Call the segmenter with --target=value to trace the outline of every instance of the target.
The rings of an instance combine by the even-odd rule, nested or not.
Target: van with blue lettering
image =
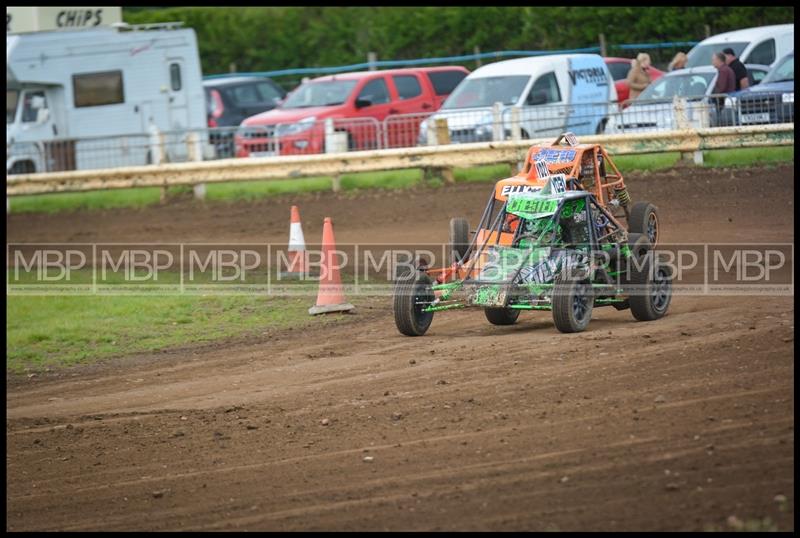
[[[568,130],[578,135],[592,135],[604,132],[608,119],[617,109],[617,96],[613,79],[602,57],[595,54],[560,54],[508,60],[489,64],[477,69],[464,79],[447,99],[439,111],[422,123],[418,142],[423,145],[432,142],[428,131],[435,131],[435,119],[447,118],[450,141],[454,143],[502,140],[517,137],[524,139],[552,137]]]
[[[36,173],[140,165],[196,159],[209,151],[200,136],[187,138],[187,131],[201,132],[206,126],[206,109],[197,41],[194,31],[174,23],[138,27],[119,23],[108,27],[94,12],[65,12],[53,20],[63,28],[50,31],[13,31],[7,34],[7,174]]]

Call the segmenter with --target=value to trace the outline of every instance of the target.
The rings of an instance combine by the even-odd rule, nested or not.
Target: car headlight
[[[792,92],[790,93],[786,93],[782,95],[782,102],[785,103],[793,103],[794,101],[794,93]]]
[[[316,117],[312,116],[299,121],[299,122],[292,124],[288,124],[278,125],[275,132],[277,137],[297,134],[308,130],[312,128],[316,121]]]
[[[731,108],[735,108],[737,104],[737,99],[734,97],[726,97],[724,101],[724,107]]]

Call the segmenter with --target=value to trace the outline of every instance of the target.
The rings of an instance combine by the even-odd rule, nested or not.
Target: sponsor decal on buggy
[[[536,155],[535,159],[545,161],[549,164],[558,163],[570,163],[574,161],[577,153],[576,150],[543,149]]]
[[[506,210],[510,213],[528,219],[532,219],[553,214],[557,210],[558,204],[558,199],[538,198],[532,198],[516,196],[510,198]]]
[[[540,191],[542,187],[527,185],[507,185],[502,187],[501,194],[507,197],[513,194],[534,193]]]
[[[572,268],[573,267],[585,267],[585,260],[581,254],[575,251],[565,250],[558,250],[551,253],[549,248],[548,248],[543,260],[537,264],[521,268],[517,279],[517,283],[532,284],[530,283],[543,284],[552,282],[562,267]]]

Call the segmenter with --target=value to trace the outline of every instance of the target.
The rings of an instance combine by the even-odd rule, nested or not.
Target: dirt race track
[[[210,529],[285,530],[681,530],[726,529],[731,515],[743,522],[769,517],[780,530],[794,530],[794,313],[792,297],[683,297],[675,297],[667,318],[651,323],[635,323],[629,312],[598,308],[587,333],[559,335],[548,313],[523,314],[515,327],[493,327],[479,311],[439,313],[425,338],[407,338],[396,332],[387,298],[351,298],[360,310],[339,323],[300,331],[270,331],[244,339],[119,359],[38,377],[7,377],[7,530],[169,530]],[[339,242],[445,241],[449,217],[465,214],[475,223],[490,188],[486,183],[407,192],[313,195],[202,208],[185,201],[151,209],[54,216],[10,215],[8,242],[63,241],[286,241],[289,203],[300,204],[307,239],[319,237],[323,215],[333,216]],[[794,242],[793,167],[742,170],[676,170],[628,179],[633,198],[654,201],[662,211],[663,241],[722,242],[751,241]]]

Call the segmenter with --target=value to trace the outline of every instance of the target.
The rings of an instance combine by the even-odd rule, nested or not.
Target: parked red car
[[[414,68],[349,73],[320,77],[304,83],[291,92],[282,104],[273,110],[252,116],[243,121],[236,136],[236,148],[238,157],[273,155],[312,154],[325,152],[325,119],[333,119],[335,131],[347,132],[347,147],[352,150],[409,145],[405,139],[410,137],[411,145],[415,143],[418,126],[426,114],[435,112],[453,90],[470,72],[461,66]],[[385,131],[383,121],[388,115],[424,113],[407,121],[387,123]]]
[[[622,103],[628,100],[630,92],[629,86],[626,80],[631,65],[632,59],[613,57],[605,57],[604,60],[608,67],[614,81],[619,102]],[[647,70],[652,80],[656,80],[666,73],[651,66]]]

